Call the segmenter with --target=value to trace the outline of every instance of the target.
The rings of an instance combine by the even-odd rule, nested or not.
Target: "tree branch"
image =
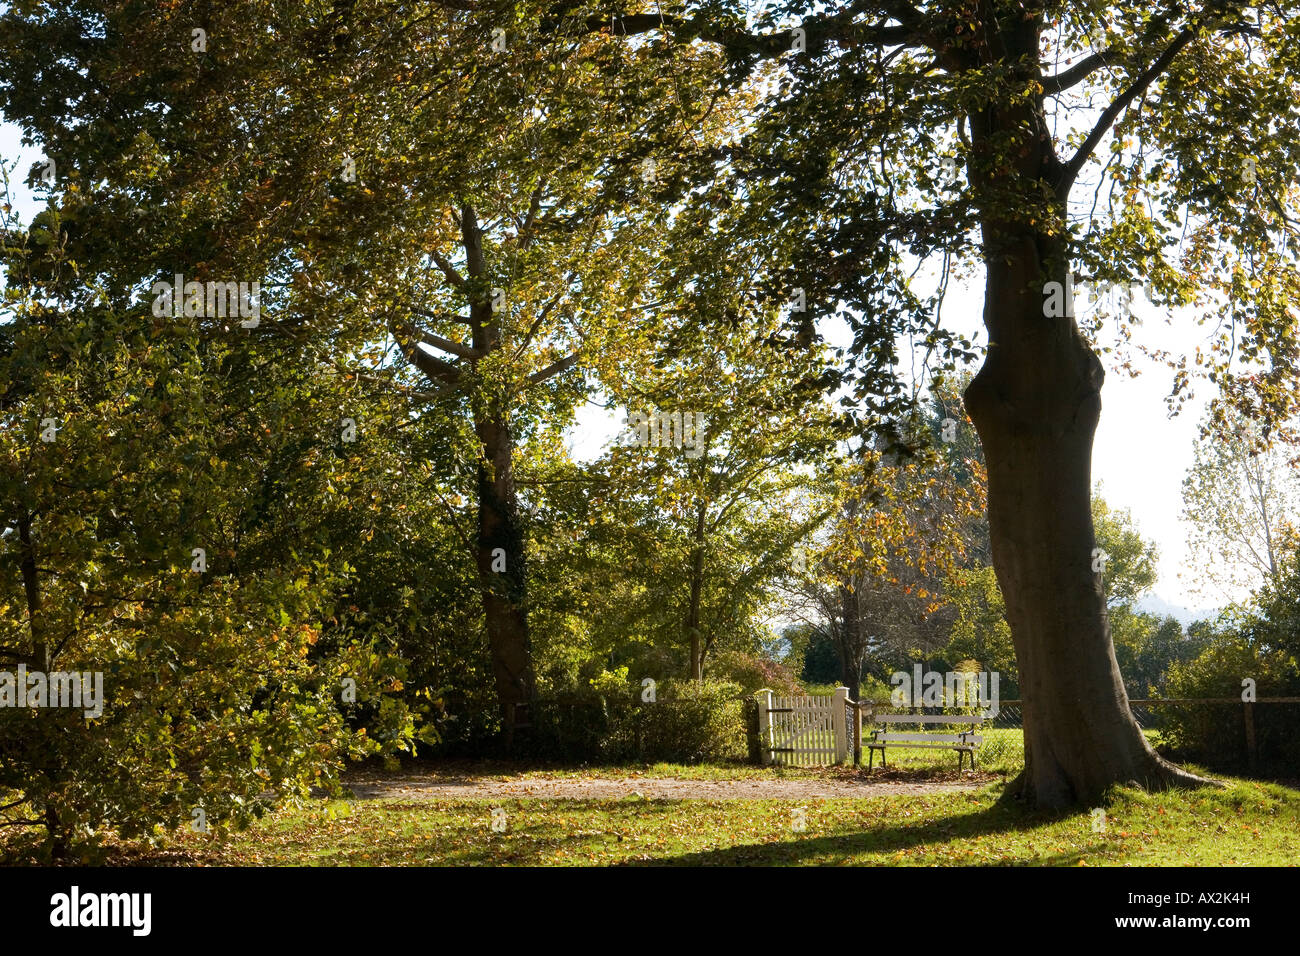
[[[1189,27],[1183,29],[1172,42],[1106,109],[1071,159],[1062,168],[1056,188],[1057,198],[1064,200],[1083,166],[1124,109],[1137,97],[1143,93],[1165,70],[1177,55],[1196,35],[1195,29]]]
[[[484,353],[480,350],[443,337],[415,326],[414,330],[423,343],[465,359],[476,360],[484,357]]]
[[[460,373],[456,366],[424,351],[417,346],[409,350],[404,350],[409,360],[419,369],[432,379],[454,385],[458,382]]]
[[[479,227],[475,209],[467,202],[462,204],[461,219],[462,243],[466,253],[466,267],[471,277],[477,279],[483,277],[486,273],[486,265],[482,249],[481,239],[482,233]]]
[[[532,240],[532,233],[537,221],[540,210],[545,189],[547,185],[547,180],[543,178],[531,195],[528,212],[523,222],[518,224],[518,233],[525,248],[530,247]]]
[[[450,262],[443,257],[437,250],[431,250],[430,257],[444,274],[454,287],[463,291],[467,285],[466,280],[459,273]]]
[[[572,270],[566,276],[566,282],[561,284],[563,288],[540,309],[537,316],[521,341],[519,347],[515,350],[514,358],[518,358],[531,342],[545,320],[550,313],[561,300],[564,294],[564,286],[572,275]]]
[[[471,326],[475,325],[471,317],[446,312],[434,312],[424,309],[416,307],[410,307],[410,311],[422,317],[437,321],[454,322]]]
[[[529,384],[539,384],[576,366],[579,360],[579,355],[575,352],[564,358],[557,361],[528,377]]]
[[[1043,78],[1042,84],[1047,95],[1059,94],[1073,87],[1101,68],[1121,61],[1121,55],[1114,48],[1099,52],[1094,52],[1073,66],[1052,76]]]
[[[454,387],[459,383],[460,371],[455,365],[438,358],[411,343],[408,333],[415,331],[408,326],[394,326],[393,331],[394,339],[405,357],[435,385],[441,384]]]
[[[702,40],[720,45],[734,54],[753,54],[763,58],[775,58],[791,50],[793,29],[776,33],[752,34],[742,28],[719,25],[716,18],[700,17],[685,18],[657,13],[643,13],[623,17],[593,16],[583,21],[583,31],[631,35],[661,30],[674,33],[679,40]],[[887,0],[870,5],[877,14],[887,17],[885,21],[867,24],[854,22],[855,11],[850,9],[830,16],[813,18],[802,22],[798,28],[804,31],[807,51],[814,52],[833,42],[846,47],[864,44],[880,46],[906,45],[911,46],[930,45],[929,39],[921,28],[922,15],[905,0]],[[562,24],[553,21],[543,27],[557,28]]]

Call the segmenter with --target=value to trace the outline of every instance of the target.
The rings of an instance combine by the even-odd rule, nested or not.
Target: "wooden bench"
[[[886,714],[874,716],[875,722],[886,726],[873,732],[869,744],[869,769],[871,769],[875,750],[880,749],[882,757],[882,767],[886,766],[886,747],[902,747],[951,749],[957,752],[960,772],[963,764],[963,754],[969,753],[971,758],[971,770],[975,765],[975,752],[984,739],[977,733],[986,718],[978,716]],[[954,733],[915,731],[900,732],[892,730],[892,726],[909,724],[924,725],[942,724],[963,726],[972,725],[972,730]]]

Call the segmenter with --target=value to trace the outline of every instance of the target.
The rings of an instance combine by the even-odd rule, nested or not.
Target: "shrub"
[[[562,762],[594,762],[606,757],[611,736],[631,717],[634,708],[632,690],[629,686],[626,693],[610,693],[589,685],[555,688],[540,695],[532,716],[533,743],[532,749],[535,756]]]
[[[893,686],[877,677],[869,675],[861,681],[859,689],[859,702],[871,702],[877,705],[886,706],[890,704]]]
[[[657,685],[655,702],[641,702],[641,685],[625,683],[619,688],[593,685],[555,689],[542,696],[534,713],[535,755],[567,762],[620,761],[634,760],[680,762],[744,758],[746,751],[741,689],[736,683],[709,680],[698,686],[694,682],[667,679]]]
[[[689,762],[745,758],[746,749],[741,686],[732,682],[708,680],[701,684],[690,681],[667,680],[659,685],[656,703],[641,703],[633,721],[637,758],[652,762]]]
[[[257,611],[290,589],[268,571],[256,582],[211,581],[202,592],[209,605],[146,610],[148,623],[128,640],[105,629],[77,635],[83,644],[61,658],[56,669],[100,673],[102,714],[88,717],[83,709],[0,707],[0,799],[20,809],[5,823],[45,829],[43,857],[92,856],[105,835],[152,841],[182,825],[210,826],[216,834],[241,828],[283,802],[307,797],[313,786],[333,788],[344,758],[391,752],[409,741],[412,727],[405,707],[382,692],[383,658],[360,641],[311,659],[319,632],[313,625],[286,624],[278,629],[258,619]],[[286,621],[319,619],[318,594],[305,584]],[[343,718],[347,710],[374,703],[373,736],[349,730]],[[337,689],[348,676],[355,680],[356,702],[340,705]]]
[[[800,683],[787,665],[753,654],[737,651],[726,651],[719,654],[711,669],[718,679],[738,684],[743,696],[751,696],[760,689],[769,688],[777,695],[788,696],[801,693]]]
[[[1266,651],[1245,635],[1224,636],[1188,664],[1172,664],[1167,682],[1170,698],[1240,698],[1243,678],[1254,678],[1257,697],[1294,696],[1296,678],[1293,661],[1283,653]],[[1234,701],[1220,704],[1169,705],[1161,729],[1164,742],[1181,757],[1195,760],[1210,767],[1239,768],[1248,760],[1243,705]],[[1300,765],[1300,706],[1289,704],[1266,704],[1254,707],[1253,714],[1260,767],[1284,770]]]

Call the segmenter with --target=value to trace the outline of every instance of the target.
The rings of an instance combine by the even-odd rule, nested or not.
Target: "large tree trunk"
[[[1113,648],[1099,570],[1094,572],[1095,538],[1090,509],[1092,444],[1100,414],[1103,368],[1075,325],[1072,308],[1045,310],[1047,281],[1058,282],[1065,302],[1071,297],[1062,205],[1071,183],[1054,151],[1041,100],[994,104],[971,116],[972,161],[969,168],[981,220],[986,271],[984,321],[989,337],[987,360],[965,393],[966,407],[982,441],[988,474],[988,512],[994,568],[1003,593],[1020,673],[1026,769],[1007,791],[1042,807],[1096,801],[1111,785],[1131,783],[1150,788],[1204,782],[1157,757],[1132,717]],[[1036,62],[1039,24],[1028,18],[1005,24],[989,54],[1014,64]]]
[[[17,522],[20,547],[20,567],[27,607],[30,633],[33,649],[27,662],[32,669],[44,671],[49,669],[49,659],[41,615],[41,598],[35,545],[31,535],[32,515],[24,509]]]
[[[32,514],[24,509],[18,519],[17,524],[20,547],[20,568],[26,600],[33,651],[25,660],[31,670],[49,672],[51,664],[49,648],[45,638],[41,610],[42,603],[35,543],[32,537]],[[68,856],[68,831],[62,826],[56,805],[50,802],[45,808],[42,817],[47,833],[47,846],[52,860],[61,861]],[[54,785],[63,773],[57,765],[44,768],[43,773]],[[47,712],[47,719],[52,719],[52,712]],[[57,792],[52,785],[49,790]]]
[[[507,750],[514,750],[519,725],[531,725],[535,689],[527,611],[527,567],[524,537],[520,528],[513,465],[514,441],[510,421],[510,402],[506,396],[489,397],[480,395],[474,405],[474,427],[483,452],[478,471],[478,534],[476,559],[493,671]],[[473,347],[482,355],[489,355],[501,348],[501,330],[487,289],[470,303],[470,323]],[[489,276],[476,211],[469,202],[462,203],[460,224],[467,271],[472,281],[485,282]]]
[[[966,405],[983,443],[988,473],[988,511],[994,567],[1003,593],[1019,666],[1027,767],[1010,791],[1037,805],[1053,807],[1097,800],[1110,785],[1132,783],[1148,788],[1203,782],[1157,757],[1132,717],[1111,640],[1100,572],[1093,570],[1095,539],[1090,507],[1092,446],[1101,406],[1102,366],[1069,317],[1045,318],[1043,288],[1047,275],[1065,285],[1065,265],[1059,249],[1028,238],[1013,248],[1000,246],[998,255],[988,257],[985,320],[991,343],[985,363],[965,394]]]
[[[478,470],[479,524],[476,556],[493,670],[507,748],[514,748],[516,724],[529,722],[535,689],[531,658],[531,643],[526,611],[526,565],[525,542],[519,525],[516,493],[512,470],[513,437],[508,423],[496,416],[476,423],[476,433],[483,446],[486,461]]]
[[[698,507],[696,524],[692,536],[692,550],[687,615],[685,626],[689,642],[690,663],[690,680],[701,683],[703,679],[703,652],[700,627],[701,602],[704,570],[704,540],[707,506],[702,499]]]

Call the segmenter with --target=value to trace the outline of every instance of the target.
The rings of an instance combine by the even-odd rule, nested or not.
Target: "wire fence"
[[[1272,697],[1249,701],[1233,698],[1205,698],[1129,699],[1131,714],[1159,752],[1176,761],[1198,764],[1209,770],[1253,774],[1290,781],[1300,779],[1300,697]],[[956,725],[962,717],[984,716],[984,728],[1000,730],[1023,730],[1025,702],[1016,698],[999,702],[996,715],[989,717],[985,708],[961,707],[900,707],[880,701],[846,701],[846,750],[858,765],[864,746],[864,732],[874,729],[874,716],[905,713],[929,716],[952,716]],[[762,761],[756,702],[749,700],[745,710],[750,761]],[[1000,746],[1020,746],[1001,740]]]
[[[1236,698],[1130,699],[1129,706],[1134,718],[1144,731],[1150,731],[1159,747],[1181,756],[1219,766],[1267,767],[1285,772],[1289,769],[1300,777],[1300,697],[1277,697],[1246,701]],[[992,725],[998,728],[1023,728],[1023,700],[1001,701]]]

